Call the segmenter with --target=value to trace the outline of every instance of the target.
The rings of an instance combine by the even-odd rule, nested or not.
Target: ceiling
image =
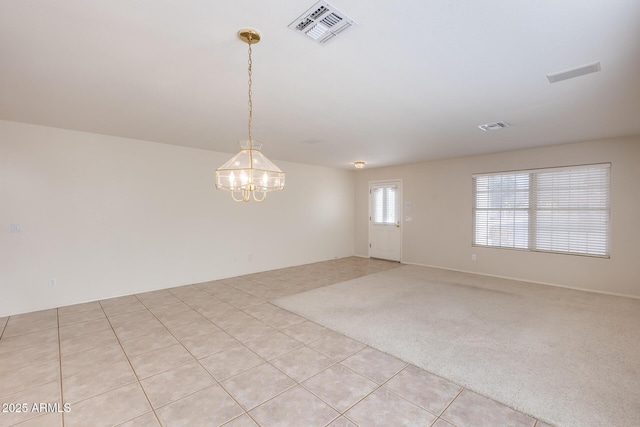
[[[352,167],[352,161],[362,160],[375,167],[595,139],[640,134],[640,0],[405,0],[401,1],[335,0],[329,3],[359,23],[323,47],[286,27],[314,4],[316,0],[279,0],[275,1],[169,0],[4,0],[0,2],[0,119],[235,153],[237,140],[247,139],[247,46],[235,36],[240,27],[255,27],[262,33],[262,41],[253,47],[253,133],[271,159],[342,168]],[[545,75],[595,62],[600,62],[603,71],[551,84]],[[476,126],[495,121],[507,121],[511,127],[497,131],[482,131]]]

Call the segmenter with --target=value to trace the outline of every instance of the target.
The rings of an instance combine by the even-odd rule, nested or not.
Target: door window
[[[372,188],[372,220],[374,225],[395,225],[397,222],[397,211],[396,207],[397,187],[396,185],[387,185],[385,186],[377,186]]]

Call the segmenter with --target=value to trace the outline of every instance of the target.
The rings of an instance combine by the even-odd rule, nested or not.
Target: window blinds
[[[608,254],[609,215],[610,203],[609,191],[610,187],[610,164],[566,169],[558,171],[540,171],[534,175],[534,184],[531,198],[536,201],[535,210],[535,223],[536,249],[550,251],[588,254],[604,256]]]
[[[500,247],[599,256],[609,256],[610,168],[610,164],[593,165],[491,174],[482,174],[473,176],[473,216],[474,226],[473,245]]]
[[[526,249],[528,244],[529,175],[525,173],[509,173],[497,175],[487,175],[474,177],[475,221],[475,235],[474,243],[479,245]]]

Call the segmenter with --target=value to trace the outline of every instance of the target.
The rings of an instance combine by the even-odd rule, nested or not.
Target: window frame
[[[539,252],[610,259],[611,229],[611,171],[612,167],[610,162],[599,163],[531,169],[481,173],[472,174],[472,247],[499,249],[507,249],[531,252]],[[588,187],[589,190],[606,189],[602,197],[606,202],[604,207],[597,208],[593,205],[589,205],[582,209],[578,209],[574,206],[570,205],[564,209],[540,209],[540,189],[538,185],[538,177],[546,173],[559,173],[565,171],[577,171],[597,168],[606,172],[598,186]],[[598,230],[604,235],[603,253],[589,252],[589,244],[585,244],[585,251],[571,250],[570,245],[576,242],[568,237],[566,250],[554,249],[549,249],[539,246],[554,246],[553,242],[548,240],[544,241],[544,235],[538,232],[537,228],[540,222],[538,218],[541,212],[569,212],[574,210],[581,213],[589,212],[601,212],[601,220],[605,221],[605,226]],[[489,207],[491,192],[487,183],[485,206],[480,208],[478,195],[483,192],[478,190],[478,178],[497,176],[521,175],[528,174],[528,199],[526,208],[497,208]],[[489,212],[496,212],[501,213],[520,210],[527,211],[526,247],[510,245],[489,244],[490,233],[488,229],[490,221]],[[478,212],[486,212],[487,229],[484,234],[487,244],[478,243],[478,237],[483,235],[478,227]],[[499,241],[503,237],[502,216],[499,222]],[[568,190],[575,193],[586,188],[575,185]],[[586,225],[578,231],[588,234],[590,226]],[[503,194],[510,192],[501,190],[493,194],[499,194],[501,204]],[[592,202],[590,195],[582,201]],[[513,196],[515,201],[516,189],[514,185]],[[514,231],[515,229],[515,213],[514,215]],[[517,240],[514,234],[513,241]]]
[[[370,215],[372,224],[381,226],[388,225],[395,225],[399,222],[398,195],[398,186],[394,183],[381,183],[372,185],[370,191],[372,195],[371,200]],[[377,189],[382,191],[381,198],[380,213],[382,221],[377,221],[376,215],[377,211],[375,203],[377,199],[376,193]],[[389,193],[385,190],[392,190],[393,196],[392,204],[389,200]],[[393,215],[393,221],[388,219],[389,214]],[[388,209],[392,206],[393,210]]]

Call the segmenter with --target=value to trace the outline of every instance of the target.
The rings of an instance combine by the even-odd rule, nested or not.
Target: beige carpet
[[[284,308],[402,359],[493,399],[557,426],[640,426],[640,300],[609,296],[417,266],[406,266],[279,299],[273,302]]]

